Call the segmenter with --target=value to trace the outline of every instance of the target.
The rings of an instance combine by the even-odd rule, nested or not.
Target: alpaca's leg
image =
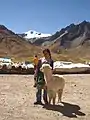
[[[48,99],[49,104],[51,104],[52,96],[52,95],[51,91],[48,91],[48,97],[49,101]]]
[[[58,92],[58,102],[61,102],[62,92],[63,94],[63,89],[59,89]]]
[[[55,105],[55,99],[57,98],[53,98],[53,105]]]
[[[49,96],[49,104],[51,104],[51,100],[52,100],[51,96]]]
[[[53,91],[53,105],[55,105],[56,95],[55,91],[54,93]]]

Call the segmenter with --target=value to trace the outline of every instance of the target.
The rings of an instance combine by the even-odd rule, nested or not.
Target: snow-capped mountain
[[[42,38],[51,36],[51,34],[46,34],[34,31],[35,30],[29,30],[29,31],[24,33],[24,38],[28,39],[35,38]]]

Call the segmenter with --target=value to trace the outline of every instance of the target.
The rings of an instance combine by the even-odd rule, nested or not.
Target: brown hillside
[[[4,37],[0,39],[0,57],[8,57],[20,59],[24,59],[28,57],[31,57],[35,54],[39,54],[40,50],[41,52],[40,48],[34,45],[32,45],[23,39],[15,35],[10,36],[12,35],[8,36],[4,36]]]

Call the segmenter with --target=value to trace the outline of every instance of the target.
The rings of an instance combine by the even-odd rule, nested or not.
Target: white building
[[[10,58],[0,58],[0,62],[11,63],[12,62]]]

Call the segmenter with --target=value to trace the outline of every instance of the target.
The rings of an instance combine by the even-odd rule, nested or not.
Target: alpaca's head
[[[39,69],[43,72],[48,71],[52,69],[52,67],[47,63],[45,63],[41,65],[43,66]]]

